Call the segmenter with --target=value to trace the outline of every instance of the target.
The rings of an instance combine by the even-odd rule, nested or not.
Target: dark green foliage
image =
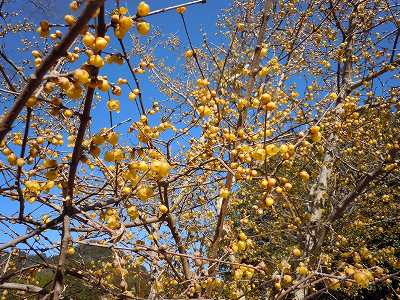
[[[76,247],[76,251],[74,255],[68,256],[66,264],[66,270],[65,281],[66,289],[64,294],[66,299],[96,300],[107,297],[102,299],[109,299],[108,290],[101,287],[102,286],[93,281],[93,277],[87,279],[84,274],[79,279],[75,271],[82,271],[83,274],[90,269],[101,269],[103,264],[108,262],[113,263],[112,251],[107,248],[81,245]],[[129,289],[136,291],[137,297],[146,297],[150,289],[150,277],[145,268],[142,267],[130,268],[126,279]],[[35,280],[38,282],[27,281],[27,278],[19,278],[16,276],[7,280],[7,282],[26,283],[37,285],[47,290],[51,290],[54,273],[52,269],[42,269],[36,273]],[[17,265],[17,269],[25,268],[33,265],[42,263],[43,261],[38,255],[28,255],[24,252],[20,251],[19,255],[16,259]],[[9,290],[6,300],[23,299],[36,299],[36,296],[26,298],[26,296],[15,291]],[[50,264],[56,265],[57,261],[57,256],[45,257],[41,256]],[[118,280],[114,279],[113,284],[119,287]],[[116,291],[120,293],[123,291]]]

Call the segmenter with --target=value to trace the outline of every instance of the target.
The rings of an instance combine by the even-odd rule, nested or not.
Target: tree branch
[[[64,283],[64,266],[66,258],[68,245],[70,241],[70,220],[73,213],[73,203],[75,179],[78,165],[82,155],[82,145],[88,124],[89,124],[91,107],[95,88],[93,87],[89,87],[85,98],[83,111],[80,126],[78,131],[72,156],[68,178],[68,182],[63,192],[65,199],[63,209],[63,221],[62,240],[56,273],[54,278],[53,291],[53,300],[58,300]],[[106,27],[104,19],[105,11],[104,5],[102,4],[98,18],[97,36],[104,37],[106,31]],[[91,76],[92,80],[96,80],[99,72],[99,68],[93,68],[91,71]]]
[[[46,290],[45,290],[42,288],[34,285],[17,283],[2,283],[4,284],[0,284],[0,289],[9,289],[16,290],[33,293],[46,294]]]
[[[71,28],[67,35],[63,39],[57,47],[53,48],[52,52],[45,58],[42,64],[31,77],[12,107],[0,120],[0,143],[11,129],[13,123],[20,113],[29,98],[41,84],[44,76],[50,68],[54,66],[61,57],[63,57],[68,49],[76,39],[80,33],[82,29],[92,17],[98,8],[105,0],[91,0],[75,24]]]

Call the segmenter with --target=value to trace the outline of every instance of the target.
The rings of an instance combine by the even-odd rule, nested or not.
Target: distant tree
[[[81,245],[75,249],[75,253],[71,255],[71,259],[66,264],[65,288],[64,297],[69,297],[72,299],[99,299],[106,294],[103,287],[92,284],[84,282],[90,278],[88,274],[92,275],[93,282],[104,277],[114,285],[118,285],[117,277],[113,277],[114,273],[112,261],[113,254],[111,250],[107,248],[93,246]],[[42,266],[44,258],[48,264],[57,264],[57,256],[48,257],[41,255],[30,255],[21,251],[17,251],[13,260],[15,264],[14,270],[30,269],[25,278],[11,276],[7,280],[21,283],[26,282],[45,288],[52,282],[54,276],[54,272]],[[146,270],[140,266],[129,268],[129,273],[126,280],[129,288],[136,291],[138,297],[146,297],[149,293],[149,281],[150,277]],[[8,295],[7,299],[19,299],[22,297],[12,293]],[[102,273],[97,272],[100,268],[104,270]],[[6,262],[2,261],[3,265]]]

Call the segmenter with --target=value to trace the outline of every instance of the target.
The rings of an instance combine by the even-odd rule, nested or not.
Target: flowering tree
[[[323,293],[355,294],[366,288],[396,288],[399,265],[398,214],[400,210],[399,144],[400,136],[398,79],[400,62],[398,50],[400,6],[391,0],[301,1],[249,0],[232,2],[217,22],[219,44],[211,43],[206,33],[200,46],[194,44],[185,12],[206,1],[200,0],[152,11],[146,2],[124,5],[117,1],[90,0],[70,2],[72,13],[64,16],[65,25],[41,21],[36,34],[43,38],[32,50],[34,73],[30,74],[4,51],[0,52],[4,114],[0,120],[1,160],[1,202],[17,203],[18,211],[4,210],[0,216],[2,230],[0,287],[4,298],[9,294],[39,295],[42,299],[59,299],[65,294],[66,276],[73,277],[110,299],[166,298],[309,299]],[[152,32],[148,17],[173,10],[185,34],[182,38],[183,50],[175,36],[161,42],[161,33]],[[80,247],[110,249],[110,259],[80,266]],[[177,57],[184,57],[184,62],[172,64],[156,54],[164,42]],[[150,274],[145,294],[130,280],[141,272]],[[128,102],[136,112],[132,118],[115,122],[116,116]],[[19,263],[22,250],[37,255],[40,261]],[[147,94],[158,88],[164,100],[149,102]],[[40,285],[38,275],[51,271],[51,281]],[[108,112],[96,122],[94,111]]]

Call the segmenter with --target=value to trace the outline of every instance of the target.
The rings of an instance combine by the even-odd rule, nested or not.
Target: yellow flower
[[[147,186],[142,186],[140,187],[139,187],[136,193],[137,196],[140,200],[145,201],[146,201],[153,196],[153,191],[151,187]]]
[[[111,111],[120,112],[120,102],[118,100],[112,99],[107,102],[107,104],[108,110]]]
[[[148,15],[150,11],[150,7],[145,1],[141,1],[138,6],[137,9],[137,14],[142,17]]]
[[[145,22],[141,21],[143,22],[138,22],[137,24],[137,28],[138,32],[142,35],[147,35],[150,30],[150,24],[147,22]]]

